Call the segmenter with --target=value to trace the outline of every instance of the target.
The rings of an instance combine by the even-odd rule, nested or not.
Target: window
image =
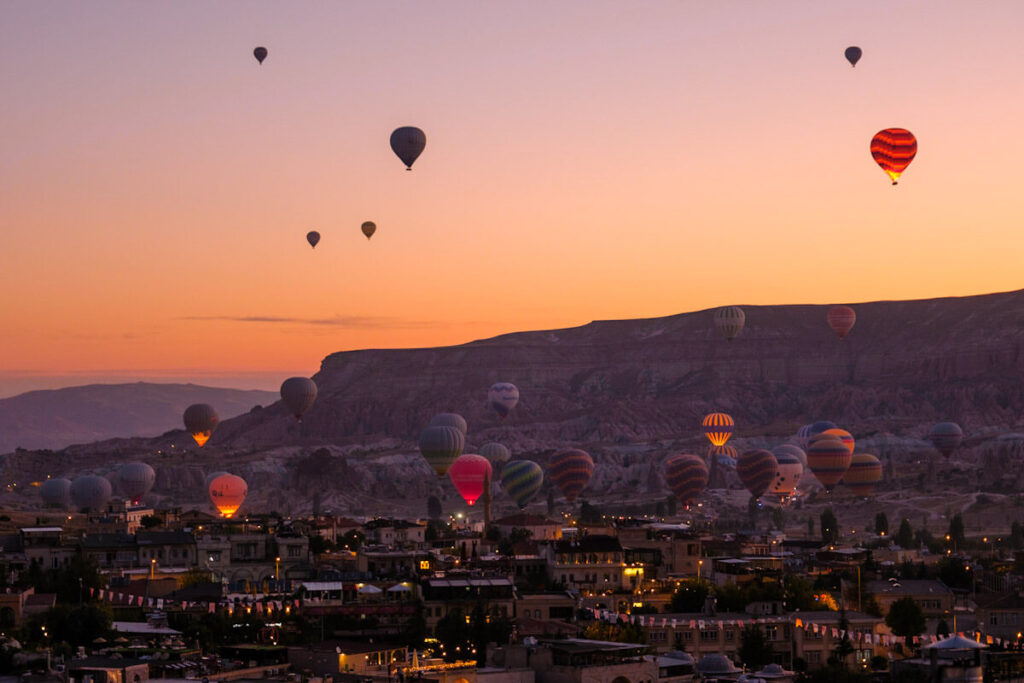
[[[778,640],[778,629],[777,625],[765,625],[765,636],[768,641],[774,641]]]
[[[292,558],[301,557],[301,546],[289,546],[288,549],[287,556]]]
[[[998,625],[998,614],[994,612],[992,613],[991,613],[989,621],[990,625]]]
[[[683,632],[683,640],[687,642],[692,642],[693,638],[693,631],[688,630]]]
[[[718,642],[718,630],[701,630],[701,642]]]
[[[731,629],[725,631],[725,639],[728,643],[734,641],[735,637],[735,630]]]
[[[821,663],[821,651],[809,651],[805,653],[805,659],[809,665],[817,665]]]

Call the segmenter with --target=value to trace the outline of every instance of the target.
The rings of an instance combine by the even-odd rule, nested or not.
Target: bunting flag
[[[159,609],[163,609],[165,603],[164,599],[159,599],[158,597],[157,602],[157,608]]]
[[[801,619],[799,618],[797,618],[795,622],[796,627],[799,628],[803,627],[803,623]]]
[[[671,626],[674,628],[676,628],[678,623],[676,618],[673,618],[671,621]]]
[[[689,628],[691,629],[695,629],[697,626],[697,624],[695,620],[690,620],[689,624]]]
[[[142,606],[144,605],[144,598],[141,596],[140,595],[137,599],[137,605],[141,607]]]
[[[213,614],[215,611],[215,604],[211,602],[209,605],[208,609],[208,613]]]
[[[663,617],[661,621],[661,627],[664,628],[667,626],[667,618],[665,618]]]
[[[94,597],[95,593],[95,589],[94,587],[90,587],[89,591],[90,597]],[[102,594],[102,589],[101,592]]]
[[[723,630],[724,627],[723,622],[724,621],[718,620],[717,625],[719,630]]]
[[[101,599],[101,600],[105,598],[105,591],[104,589],[100,589],[99,592],[99,599]]]

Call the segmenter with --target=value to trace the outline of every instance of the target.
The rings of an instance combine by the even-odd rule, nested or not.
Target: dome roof
[[[718,674],[732,674],[741,672],[727,657],[721,654],[708,654],[701,658],[696,667],[699,673],[711,675]]]

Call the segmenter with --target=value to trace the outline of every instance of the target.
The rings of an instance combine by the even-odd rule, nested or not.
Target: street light
[[[276,556],[278,557],[275,557],[275,582],[279,581],[279,567],[281,559],[280,556]]]
[[[155,574],[156,558],[151,558],[151,562],[150,577],[151,580],[155,578]]]

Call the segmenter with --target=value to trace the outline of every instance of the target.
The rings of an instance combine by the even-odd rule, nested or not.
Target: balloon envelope
[[[948,458],[958,448],[962,441],[963,437],[963,431],[957,423],[951,422],[940,422],[933,426],[929,434],[929,439],[938,451],[944,456]]]
[[[215,478],[208,487],[209,498],[214,506],[224,518],[231,518],[242,505],[247,495],[247,483],[240,477],[230,474],[224,474]]]
[[[289,412],[301,421],[302,416],[308,411],[315,401],[318,393],[317,385],[312,379],[304,377],[292,377],[285,380],[282,384],[280,390],[282,401]]]
[[[838,439],[853,453],[855,449],[855,438],[847,431],[837,427],[826,430],[816,437],[834,437]]]
[[[447,426],[457,428],[463,435],[467,435],[468,427],[466,420],[460,415],[456,413],[441,413],[434,416],[429,423],[429,426]]]
[[[804,470],[804,465],[801,458],[794,452],[796,451],[806,456],[801,449],[791,445],[784,445],[771,450],[777,461],[777,470],[769,490],[783,498],[794,493]]]
[[[267,48],[261,46],[260,47],[256,47],[253,51],[254,56],[261,65],[268,54]]]
[[[475,454],[464,454],[455,460],[448,471],[448,475],[456,489],[469,506],[473,506],[490,483],[493,475],[493,470],[491,464],[485,457]]]
[[[870,149],[872,156],[876,162],[890,177],[893,185],[896,185],[900,176],[913,160],[917,151],[917,141],[915,137],[910,131],[900,128],[888,128],[877,133],[871,140]]]
[[[862,49],[856,46],[849,46],[844,53],[845,57],[850,63],[853,68],[862,56]]]
[[[424,458],[438,476],[444,476],[453,463],[461,454],[465,444],[465,434],[454,426],[433,425],[428,427],[421,432],[419,439],[419,449]]]
[[[714,323],[716,328],[730,341],[736,337],[741,331],[745,324],[745,314],[741,308],[733,306],[719,308],[714,315]]]
[[[366,236],[367,240],[371,238],[377,229],[375,223],[371,221],[367,221],[362,223],[361,228],[362,233]]]
[[[187,407],[184,412],[183,419],[186,430],[192,435],[198,445],[202,447],[209,439],[219,423],[219,416],[213,407],[207,404],[194,404]]]
[[[75,507],[82,511],[88,510],[92,512],[99,512],[103,510],[111,498],[112,492],[110,481],[103,477],[96,475],[87,475],[76,478],[72,483],[70,489],[71,499]]]
[[[501,478],[501,485],[506,492],[516,503],[521,510],[536,496],[543,483],[543,469],[537,463],[527,460],[516,460],[507,463],[502,469]]]
[[[222,475],[230,473],[224,471],[216,471],[209,474],[205,477],[204,484],[204,490],[208,491],[209,487],[213,480]]]
[[[796,457],[801,463],[803,467],[806,467],[807,461],[806,452],[798,446],[791,444],[783,444],[771,450],[778,460],[781,455],[790,455]]]
[[[479,450],[480,454],[486,458],[494,465],[500,465],[510,460],[511,451],[503,444],[494,442],[490,442],[482,446]]]
[[[53,478],[45,481],[40,488],[40,494],[43,501],[44,505],[67,509],[71,504],[71,480],[64,478]]]
[[[717,412],[706,415],[703,419],[702,424],[703,433],[714,446],[722,446],[728,441],[734,430],[734,422],[732,417],[725,413]]]
[[[133,462],[122,465],[117,472],[117,481],[119,490],[134,503],[138,503],[152,488],[155,482],[155,472],[151,466],[142,462]]]
[[[391,133],[390,142],[391,148],[410,171],[413,164],[425,148],[426,140],[425,133],[419,128],[408,126],[398,128]]]
[[[517,404],[519,400],[519,390],[514,384],[506,382],[492,384],[488,392],[488,400],[490,405],[498,414],[502,418],[506,417]]]
[[[852,456],[850,467],[844,476],[842,482],[849,486],[854,495],[862,497],[872,496],[876,485],[883,477],[883,466],[877,457],[871,454],[863,453],[857,453]]]
[[[566,449],[555,453],[551,458],[549,466],[549,473],[552,481],[561,492],[568,502],[572,503],[589,482],[593,474],[594,464],[590,455],[584,451],[577,449]]]
[[[736,470],[741,482],[754,499],[758,498],[768,490],[775,478],[778,465],[774,455],[770,451],[761,449],[747,451],[740,455],[736,462]]]
[[[827,321],[832,330],[837,334],[840,340],[844,339],[855,324],[856,318],[855,312],[851,307],[843,305],[838,305],[830,308],[827,315]]]
[[[707,467],[700,456],[688,454],[670,456],[665,462],[664,467],[665,478],[669,488],[683,506],[689,506],[697,500],[708,484],[709,472]]]
[[[810,444],[807,451],[808,467],[827,492],[831,492],[844,476],[849,468],[852,460],[852,454],[848,447],[840,440],[830,436],[818,439]]]
[[[316,231],[311,231],[307,233],[306,238],[311,247],[315,248],[320,240],[320,233]]]

